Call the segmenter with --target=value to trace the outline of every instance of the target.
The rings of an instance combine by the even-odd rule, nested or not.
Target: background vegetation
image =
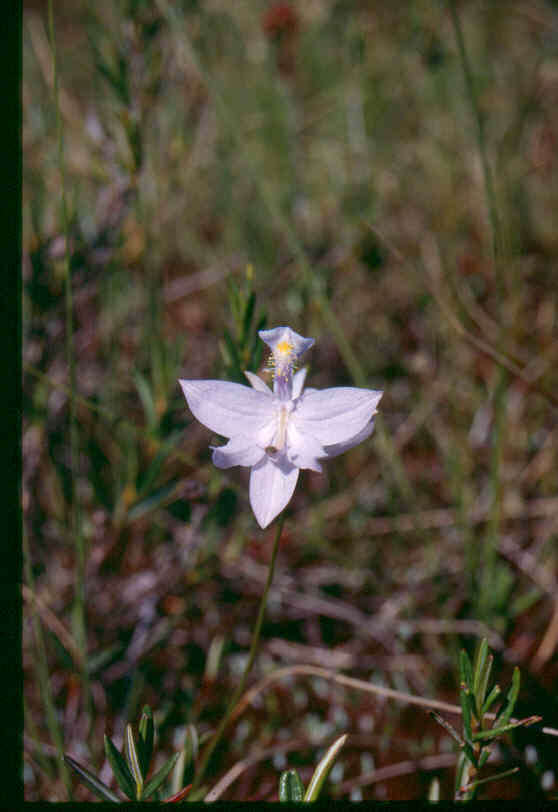
[[[554,2],[370,2],[323,0],[301,3],[144,0],[55,2],[52,28],[46,3],[27,0],[23,28],[24,258],[24,428],[23,432],[25,791],[27,800],[91,800],[58,758],[62,750],[112,780],[102,745],[105,731],[118,743],[145,703],[154,707],[160,761],[182,746],[190,723],[202,734],[216,727],[240,674],[266,573],[274,529],[260,531],[249,509],[246,469],[219,471],[210,464],[209,432],[191,419],[176,378],[234,377],[264,362],[252,352],[256,323],[285,324],[317,341],[308,358],[310,386],[359,385],[386,390],[373,438],[329,464],[323,476],[305,471],[288,511],[252,683],[280,666],[317,665],[412,694],[457,702],[459,653],[487,635],[498,680],[507,685],[516,664],[523,674],[517,714],[541,714],[546,725],[558,726],[558,553],[558,5]],[[350,734],[323,794],[355,799],[423,799],[436,775],[444,798],[453,797],[454,741],[422,708],[388,701],[310,674],[293,674],[268,686],[236,719],[210,765],[208,787],[242,759],[248,760],[222,798],[276,800],[279,771],[294,766],[306,782],[324,748],[344,732]],[[515,732],[495,752],[500,768],[519,765],[518,774],[484,788],[485,798],[556,797],[557,740],[535,726]],[[257,299],[246,335],[238,326],[251,290]],[[56,71],[49,41],[55,31]]]

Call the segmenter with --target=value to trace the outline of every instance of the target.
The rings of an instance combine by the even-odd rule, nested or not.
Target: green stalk
[[[499,363],[494,401],[494,440],[491,467],[491,476],[493,499],[487,538],[483,546],[483,572],[480,584],[479,609],[485,614],[493,604],[493,588],[497,562],[497,546],[501,520],[502,483],[501,478],[501,464],[504,430],[505,432],[505,399],[508,375],[503,365]],[[492,233],[492,252],[496,276],[497,296],[497,306],[504,296],[504,284],[502,263],[503,247],[503,237],[490,163],[487,154],[483,117],[480,109],[471,67],[461,24],[454,0],[449,0],[449,9],[456,39],[467,91],[476,127],[477,145],[482,167],[485,193]]]
[[[45,712],[46,722],[51,739],[58,752],[57,764],[59,775],[65,785],[69,801],[73,800],[69,771],[63,759],[63,738],[61,728],[57,718],[50,686],[46,648],[42,627],[34,600],[31,606],[33,629],[37,654],[35,666]],[[28,540],[25,532],[23,532],[23,545],[25,578],[30,589],[34,592],[34,584]],[[27,720],[31,720],[30,713]]]
[[[476,126],[477,144],[481,161],[485,188],[485,194],[487,202],[492,233],[492,250],[498,278],[501,287],[501,281],[497,260],[501,252],[502,245],[501,234],[501,228],[496,201],[496,197],[491,169],[487,154],[483,117],[479,105],[472,70],[467,52],[462,28],[455,4],[455,0],[450,0],[449,9],[457,43],[459,55],[465,80],[466,87]]]
[[[227,726],[238,701],[243,693],[246,682],[254,662],[257,652],[259,641],[269,590],[272,582],[282,529],[284,522],[284,513],[278,521],[266,583],[260,603],[258,614],[252,637],[248,659],[241,678],[216,731],[204,752],[200,765],[197,769],[191,788],[192,793],[198,788],[206,771],[209,761],[216,747],[219,743]]]
[[[78,441],[76,415],[76,375],[73,336],[73,305],[70,263],[70,244],[69,221],[66,196],[66,185],[62,123],[60,111],[53,5],[52,0],[48,1],[49,40],[52,52],[54,97],[56,112],[58,159],[61,183],[62,222],[65,239],[64,270],[65,284],[65,328],[66,358],[69,374],[69,429],[70,459],[69,522],[71,537],[75,540],[77,558],[76,571],[75,615],[76,621],[75,634],[81,655],[82,669],[81,673],[85,704],[89,712],[90,724],[92,720],[91,696],[87,671],[87,638],[85,608],[85,572],[86,556],[85,541],[83,536],[80,509],[75,486],[74,478],[77,474]]]

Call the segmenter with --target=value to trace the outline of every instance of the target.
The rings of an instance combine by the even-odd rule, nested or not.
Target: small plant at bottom
[[[314,772],[306,790],[297,771],[293,769],[285,771],[281,774],[279,782],[279,802],[311,802],[316,800],[333,766],[339,752],[348,737],[345,733],[330,746],[318,764]]]
[[[463,735],[459,734],[451,724],[433,710],[431,714],[448,732],[457,742],[461,750],[457,765],[455,787],[455,800],[467,801],[474,800],[478,787],[513,774],[518,771],[518,767],[484,777],[479,777],[479,773],[486,763],[492,751],[491,746],[496,740],[517,727],[530,725],[542,720],[540,716],[532,716],[519,720],[512,719],[512,714],[518,697],[520,684],[520,670],[515,668],[509,690],[497,713],[491,713],[490,709],[502,693],[500,687],[496,683],[489,691],[489,681],[494,657],[489,653],[487,639],[482,639],[478,648],[473,666],[465,650],[460,651],[460,698],[463,722]]]
[[[176,753],[147,781],[152,760],[155,734],[155,729],[152,712],[150,706],[144,706],[138,728],[138,736],[135,738],[131,723],[127,724],[121,752],[105,734],[104,742],[106,755],[120,789],[131,800],[146,801],[156,794],[183,754]],[[84,767],[65,753],[64,760],[72,769],[83,783],[102,800],[121,803],[122,799],[115,793],[88,768]],[[177,791],[170,797],[165,798],[164,802],[177,802],[183,800],[190,790],[190,785]],[[188,748],[188,731],[187,738],[183,752],[189,752],[192,759],[196,756],[192,747]],[[195,741],[197,751],[197,735]]]

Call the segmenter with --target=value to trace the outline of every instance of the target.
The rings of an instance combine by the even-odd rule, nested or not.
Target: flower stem
[[[70,534],[76,546],[76,555],[75,634],[80,650],[82,667],[81,671],[84,705],[89,717],[89,730],[92,726],[92,699],[87,668],[87,642],[85,581],[86,547],[82,526],[81,513],[76,484],[78,472],[78,428],[76,418],[76,366],[75,362],[73,305],[70,248],[70,226],[66,194],[66,181],[62,122],[60,109],[58,71],[53,6],[53,1],[48,1],[48,13],[49,37],[52,55],[53,79],[53,88],[56,117],[58,160],[60,176],[62,225],[65,239],[64,268],[65,302],[65,336],[69,386],[69,449],[70,453],[69,503],[69,524]]]
[[[191,792],[195,791],[201,782],[213,753],[219,743],[230,720],[236,705],[243,692],[248,677],[256,657],[263,620],[269,591],[272,581],[284,520],[284,513],[279,520],[277,526],[266,583],[260,604],[256,623],[254,627],[248,659],[239,683],[228,705],[225,713],[216,731],[206,749],[192,784]]]

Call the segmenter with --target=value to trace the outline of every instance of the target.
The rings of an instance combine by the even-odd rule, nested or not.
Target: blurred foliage
[[[23,515],[27,547],[23,659],[26,715],[24,780],[26,800],[68,800],[56,742],[78,763],[100,764],[99,781],[110,781],[110,764],[102,745],[106,725],[120,738],[146,702],[157,709],[158,751],[168,760],[192,725],[204,735],[216,727],[242,667],[268,563],[268,536],[257,529],[249,510],[245,470],[218,471],[210,464],[208,432],[191,419],[177,384],[178,377],[242,379],[244,369],[261,372],[260,325],[286,324],[317,340],[310,356],[309,387],[361,384],[386,391],[373,438],[332,462],[322,476],[305,471],[289,508],[254,680],[279,666],[313,663],[410,693],[456,701],[458,653],[486,635],[503,681],[521,666],[522,686],[515,712],[558,727],[557,533],[558,251],[558,10],[552,2],[455,3],[471,68],[476,105],[472,105],[448,4],[413,0],[404,5],[323,0],[303,4],[128,0],[54,4],[68,227],[62,226],[56,121],[46,5],[27,2],[23,22]],[[211,786],[243,758],[249,762],[222,796],[232,800],[278,799],[277,776],[289,766],[308,787],[318,749],[347,731],[349,739],[320,795],[368,799],[453,797],[452,738],[421,709],[387,702],[313,678],[292,676],[268,689],[236,719],[209,766]],[[522,727],[496,747],[499,773],[519,764],[518,774],[478,788],[479,797],[543,799],[556,796],[555,739]],[[65,362],[64,262],[68,245],[73,296],[78,453],[72,470],[68,448],[69,381]],[[72,489],[78,501],[86,558],[82,581],[70,523]],[[480,121],[501,236],[495,241],[478,139]],[[80,589],[86,599],[87,643],[75,639],[73,618]],[[73,780],[75,800],[91,800],[90,790]]]

